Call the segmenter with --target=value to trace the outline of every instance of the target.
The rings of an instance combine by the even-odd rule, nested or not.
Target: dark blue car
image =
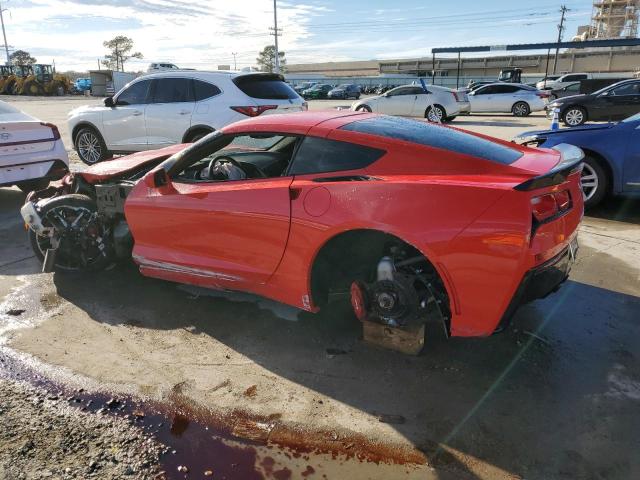
[[[518,143],[545,148],[550,148],[561,143],[567,143],[580,147],[585,153],[584,167],[582,174],[582,185],[586,207],[592,207],[599,203],[607,194],[616,194],[640,192],[640,112],[618,123],[592,124],[564,129],[526,132],[515,138]]]

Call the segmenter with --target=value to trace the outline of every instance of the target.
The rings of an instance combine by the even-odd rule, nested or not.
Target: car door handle
[[[178,112],[180,116],[181,115],[185,115],[191,113],[191,111],[189,110],[182,110]]]
[[[133,117],[134,116],[138,116],[142,115],[142,112],[138,110],[136,110],[132,112]]]

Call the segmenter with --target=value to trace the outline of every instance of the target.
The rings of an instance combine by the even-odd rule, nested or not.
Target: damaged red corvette
[[[357,317],[397,327],[416,325],[435,317],[451,336],[486,336],[502,328],[519,305],[555,291],[566,279],[577,248],[577,230],[584,211],[580,181],[582,150],[566,144],[549,149],[530,148],[444,126],[366,113],[344,112],[308,112],[299,114],[258,117],[231,125],[194,143],[134,154],[98,164],[65,178],[62,187],[31,193],[22,209],[35,253],[44,261],[44,270],[100,269],[121,258],[133,257],[143,275],[212,288],[253,292],[315,313],[333,297],[349,296]]]

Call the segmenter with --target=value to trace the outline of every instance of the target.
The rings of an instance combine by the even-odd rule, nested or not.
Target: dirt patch
[[[158,461],[165,447],[137,428],[129,424],[123,419],[83,412],[68,405],[66,400],[41,389],[10,380],[0,380],[0,478],[7,480],[28,478],[33,479],[57,478],[66,479],[88,478],[119,479],[125,477],[133,479],[151,479],[159,472]]]

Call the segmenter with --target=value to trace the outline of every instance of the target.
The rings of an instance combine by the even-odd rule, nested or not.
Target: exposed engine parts
[[[67,270],[83,270],[103,267],[116,259],[130,257],[133,246],[133,240],[124,216],[124,201],[136,182],[123,180],[115,183],[96,185],[94,192],[85,192],[95,194],[95,201],[85,193],[82,184],[75,184],[72,191],[82,191],[83,194],[77,193],[57,195],[49,198],[31,199],[21,209],[22,214],[30,228],[31,243],[37,253],[43,260],[43,271],[51,271],[55,268]]]

